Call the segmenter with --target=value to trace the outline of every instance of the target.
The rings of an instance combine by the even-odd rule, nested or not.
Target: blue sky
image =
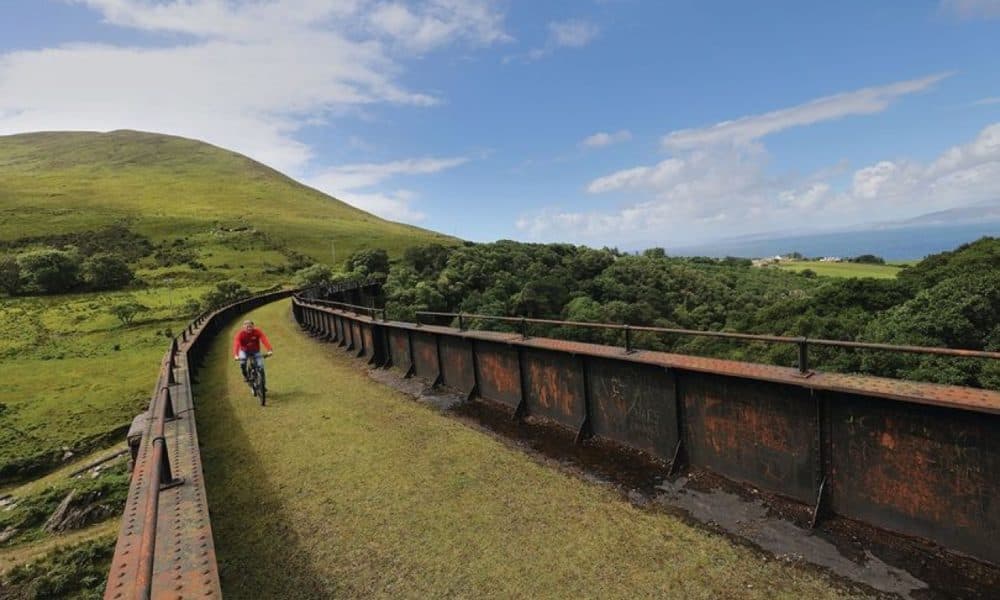
[[[444,0],[6,0],[0,7],[0,135],[27,131],[141,129],[197,138],[248,154],[306,183],[377,214],[478,241],[506,238],[634,247],[657,245],[674,247],[760,232],[820,229],[900,219],[938,210],[1000,199],[1000,0],[939,0],[896,2],[744,2],[621,0],[528,1]]]

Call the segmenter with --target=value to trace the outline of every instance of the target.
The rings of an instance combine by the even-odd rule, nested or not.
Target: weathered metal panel
[[[462,338],[447,336],[440,336],[441,352],[442,383],[447,387],[467,393],[473,388],[475,381],[471,342]]]
[[[333,330],[334,334],[333,341],[340,343],[343,338],[341,320],[340,316],[335,314],[333,318]]]
[[[376,348],[374,339],[373,328],[371,324],[365,323],[361,325],[363,341],[364,341],[364,356],[369,359],[375,356],[375,352]]]
[[[811,398],[808,390],[792,386],[699,373],[682,372],[679,381],[687,425],[688,455],[692,465],[706,467],[734,480],[741,481],[808,503],[814,503],[817,491],[816,468],[819,455],[815,401]]]
[[[413,354],[415,373],[417,376],[428,380],[433,380],[437,378],[439,373],[439,369],[437,353],[437,346],[435,335],[429,333],[417,332],[412,332]]]
[[[1000,565],[1000,545],[996,542],[1000,527],[1000,416],[979,414],[947,408],[908,404],[849,394],[830,394],[831,476],[830,505],[834,512],[890,530],[926,538],[949,547]]]
[[[345,317],[341,316],[339,319],[341,330],[341,336],[340,345],[346,347],[350,346],[352,343],[350,321]]]
[[[510,346],[499,344],[479,341],[476,345],[477,355],[477,375],[479,383],[479,395],[487,399],[502,403],[512,408],[517,408],[521,400],[521,382],[517,351]]]
[[[362,348],[364,348],[365,341],[361,334],[361,324],[352,319],[351,322],[351,339],[354,340],[354,346],[353,350],[356,352],[361,352]]]
[[[409,350],[408,332],[402,329],[388,328],[389,344],[389,348],[392,362],[392,366],[404,372],[408,371],[411,365]]]
[[[580,428],[585,416],[584,377],[579,357],[563,353],[525,349],[522,354],[523,362],[523,374],[526,379],[527,409],[529,414],[546,417],[574,429]]]
[[[591,426],[594,434],[649,453],[664,460],[671,460],[678,438],[678,423],[676,411],[676,387],[673,373],[663,368],[622,361],[599,359],[587,359],[591,399]]]

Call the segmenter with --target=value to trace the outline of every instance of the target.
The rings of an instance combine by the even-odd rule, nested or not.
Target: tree
[[[414,271],[423,276],[439,272],[444,268],[452,249],[439,244],[431,244],[427,245],[410,247],[406,249],[403,256],[403,263],[412,267]]]
[[[214,309],[237,301],[250,296],[251,291],[237,281],[227,280],[217,284],[215,289],[204,294],[202,298],[202,305],[209,309]]]
[[[126,287],[134,278],[134,274],[124,259],[120,255],[103,253],[94,255],[84,261],[83,266],[84,281],[91,290],[116,290]]]
[[[149,307],[141,304],[132,297],[122,302],[114,305],[108,310],[126,326],[132,323],[137,313],[149,311]]]
[[[298,286],[305,288],[320,285],[325,285],[330,283],[333,278],[332,270],[326,265],[316,263],[299,270],[295,274],[295,280]]]
[[[886,261],[881,257],[871,254],[864,254],[848,259],[848,262],[856,263],[869,264],[873,264],[884,265]]]
[[[363,275],[388,274],[390,268],[388,255],[386,251],[382,249],[364,249],[356,252],[347,259],[345,265],[347,272],[355,272]]]
[[[18,264],[28,287],[43,293],[53,294],[66,292],[79,285],[80,265],[80,260],[77,252],[45,249],[22,254],[18,256]]]
[[[0,258],[0,289],[13,296],[21,289],[22,282],[21,277],[21,270],[16,258],[13,256],[5,255]]]

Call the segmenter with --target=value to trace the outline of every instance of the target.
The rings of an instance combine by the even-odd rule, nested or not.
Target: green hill
[[[76,284],[64,288],[72,293],[38,294],[39,288],[26,283],[9,295],[0,287],[0,487],[51,470],[73,453],[79,455],[121,438],[121,431],[148,402],[150,387],[167,343],[205,303],[199,301],[221,281],[229,279],[253,290],[291,283],[296,270],[317,261],[338,268],[354,251],[379,247],[398,257],[407,247],[433,242],[457,245],[458,240],[418,228],[386,221],[301,184],[244,156],[194,140],[132,131],[104,133],[39,133],[0,137],[0,279],[7,280],[4,268],[32,253],[65,249],[85,259],[100,253],[114,253],[126,262],[136,278],[123,289]],[[121,321],[111,308],[128,304],[142,306],[132,321]]]
[[[396,255],[407,246],[433,241],[454,243],[453,239],[422,229],[383,220],[304,185],[245,156],[198,141],[165,135],[128,131],[104,133],[45,132],[0,137],[0,241],[97,229],[116,222],[125,222],[132,230],[156,240],[252,228],[269,236],[277,244],[322,261],[331,263],[331,243],[339,260],[361,247],[381,247]]]

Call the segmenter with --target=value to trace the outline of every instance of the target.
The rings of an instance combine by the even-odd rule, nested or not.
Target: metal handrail
[[[193,318],[180,336],[174,337],[164,357],[149,411],[152,421],[143,436],[148,449],[144,462],[149,468],[149,478],[144,482],[146,489],[142,514],[142,534],[137,551],[131,558],[136,564],[135,578],[129,585],[129,597],[148,599],[156,595],[153,583],[153,569],[158,551],[157,536],[161,491],[185,482],[175,477],[165,435],[165,423],[176,417],[168,386],[174,383],[173,370],[177,365],[175,359],[177,355],[188,350],[181,349],[180,342],[189,342],[187,349],[204,329],[205,324],[237,307],[247,305],[276,293],[265,291],[215,309],[210,309]],[[110,580],[115,571],[114,566],[109,576],[109,585],[104,596],[111,597]],[[114,597],[125,596],[125,589],[115,593]],[[122,540],[121,532],[116,547],[116,556]],[[130,488],[139,482],[132,480]]]
[[[622,324],[601,323],[476,314],[472,313],[456,313],[425,311],[416,311],[418,323],[421,316],[446,317],[458,320],[459,330],[465,330],[465,319],[475,319],[514,323],[519,323],[523,337],[528,338],[527,324],[539,324],[625,331],[626,352],[634,352],[630,332],[646,332],[732,339],[796,345],[799,351],[799,371],[804,374],[809,372],[808,363],[808,345],[933,355],[968,358],[979,358],[1000,360],[1000,352],[934,347],[899,345],[822,339],[818,338],[796,337],[682,329]]]
[[[327,300],[317,299],[312,299],[298,298],[302,302],[347,309],[357,314],[363,311],[367,313],[370,318],[376,318],[376,314],[380,312],[383,316],[384,321],[386,313],[385,308],[377,308],[370,306],[365,306]]]

